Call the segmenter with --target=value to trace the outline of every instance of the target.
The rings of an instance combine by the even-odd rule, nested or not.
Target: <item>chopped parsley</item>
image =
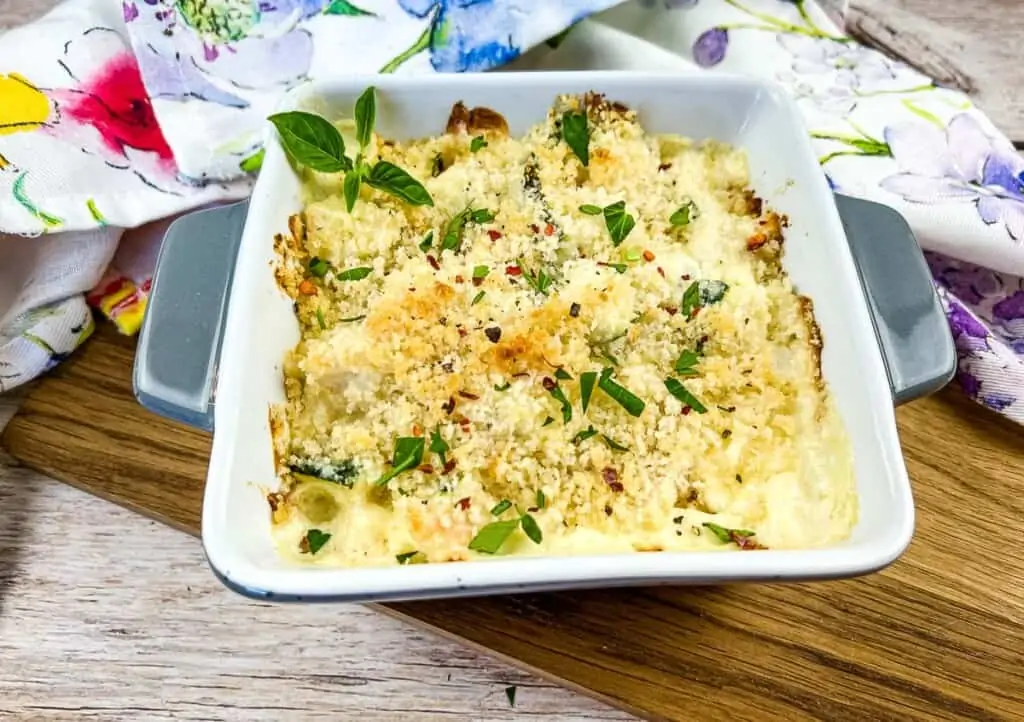
[[[675,227],[688,225],[691,221],[695,220],[699,217],[700,213],[698,208],[692,200],[688,199],[685,203],[670,216],[669,221],[670,225]]]
[[[448,250],[457,251],[461,247],[465,226],[470,217],[471,210],[467,208],[451,218],[445,227],[442,237],[440,251]]]
[[[468,548],[473,551],[489,554],[495,554],[520,525],[520,519],[511,519],[489,523],[481,528],[469,543]]]
[[[633,216],[625,211],[625,201],[619,201],[603,208],[603,213],[607,227],[613,243],[616,247],[620,245],[635,227],[635,220]]]
[[[443,156],[439,153],[434,156],[431,165],[431,177],[438,177],[445,169]]]
[[[701,525],[711,531],[722,543],[733,543],[737,541],[737,537],[742,538],[746,538],[755,536],[755,532],[750,530],[742,529],[730,529],[711,522],[705,522]]]
[[[535,504],[538,509],[544,509],[546,506],[546,498],[543,491],[539,488],[536,493],[536,497]]]
[[[470,306],[476,305],[485,297],[486,293],[485,291],[479,291],[474,297],[471,302]]]
[[[379,478],[374,485],[380,487],[401,473],[415,468],[421,464],[425,446],[425,440],[421,437],[401,437],[396,440],[391,469]]]
[[[495,216],[494,212],[487,209],[477,209],[470,212],[470,219],[475,223],[481,224],[489,222],[494,220]]]
[[[477,281],[482,280],[487,277],[490,272],[489,266],[483,265],[478,265],[474,267],[472,275],[472,280]]]
[[[319,461],[307,458],[298,460],[296,463],[289,465],[289,469],[292,473],[311,477],[351,488],[358,473],[358,466],[350,459],[339,461]]]
[[[322,310],[318,308],[315,313],[318,324],[321,330],[326,330],[327,326],[324,315]]]
[[[502,392],[508,390],[511,386],[511,382],[506,381],[503,385],[496,385],[493,387],[495,391]]]
[[[536,521],[531,515],[527,513],[520,518],[522,528],[527,537],[536,544],[541,544],[543,539],[542,531]]]
[[[396,555],[395,557],[397,562],[401,565],[405,565],[411,563],[415,563],[414,558],[416,558],[420,553],[416,550]]]
[[[420,243],[418,247],[423,252],[427,252],[431,248],[434,238],[434,234],[431,229]]]
[[[549,392],[561,405],[561,409],[564,423],[568,424],[572,417],[572,406],[562,390],[557,384],[552,381],[550,385],[544,385]]]
[[[481,135],[473,138],[470,144],[470,152],[475,153],[487,146],[488,144],[485,138]]]
[[[568,381],[573,379],[573,377],[561,367],[555,371],[554,375],[556,379]]]
[[[580,376],[581,403],[582,411],[586,414],[598,376],[597,372],[583,372]]]
[[[512,502],[506,499],[500,501],[491,509],[490,513],[494,516],[499,516],[506,511],[512,507]]]
[[[573,437],[572,442],[573,444],[577,445],[588,439],[589,439],[598,434],[597,430],[591,425],[587,429],[581,430]]]
[[[691,350],[684,350],[676,362],[674,367],[677,374],[684,376],[694,376],[698,373],[694,367],[698,362],[700,358],[699,354]]]
[[[687,288],[684,293],[680,310],[684,317],[688,317],[701,305],[700,301],[699,282],[693,281]]]
[[[430,439],[429,451],[438,455],[442,465],[447,465],[447,460],[446,455],[450,450],[450,446],[441,436],[439,426],[431,432]]]
[[[614,451],[623,452],[627,452],[631,449],[628,447],[618,443],[605,434],[602,434],[601,437],[608,447]]]
[[[696,397],[685,388],[681,382],[672,377],[667,377],[664,382],[666,387],[670,394],[686,406],[690,407],[699,414],[707,413],[707,409]]]
[[[325,276],[329,269],[329,263],[321,258],[314,256],[309,260],[309,273],[315,277],[321,278]]]
[[[632,416],[639,417],[645,408],[645,402],[627,389],[611,379],[615,369],[607,366],[601,373],[597,383],[598,387],[619,404]]]
[[[622,263],[602,262],[598,262],[597,265],[611,268],[620,274],[623,274],[628,268],[628,264]]]
[[[358,267],[342,271],[335,276],[338,281],[357,281],[366,278],[374,270],[370,267]]]
[[[547,416],[543,422],[541,427],[544,427],[548,426],[554,422],[554,418],[550,416]]]
[[[553,282],[553,278],[542,269],[535,274],[525,268],[521,261],[518,266],[522,269],[522,276],[534,290],[543,295],[548,295],[549,290]]]
[[[584,166],[589,166],[589,145],[590,135],[586,113],[567,111],[562,115],[561,132],[562,138]]]
[[[586,204],[579,206],[579,211],[587,215],[594,215],[592,216],[602,215],[603,211],[601,207],[595,205],[589,204]]]
[[[330,539],[332,535],[330,533],[324,532],[318,529],[309,529],[304,537],[300,546],[303,551],[308,551],[309,554],[314,555],[322,549]]]

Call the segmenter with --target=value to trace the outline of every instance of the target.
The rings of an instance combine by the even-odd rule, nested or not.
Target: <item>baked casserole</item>
[[[805,549],[847,539],[858,518],[851,447],[820,370],[821,341],[810,301],[793,290],[780,262],[786,221],[753,194],[744,152],[720,143],[645,133],[634,111],[595,94],[557,97],[544,122],[515,138],[499,112],[456,104],[442,135],[405,142],[382,138],[366,129],[366,107],[336,127],[360,155],[333,173],[303,168],[308,197],[304,212],[291,218],[290,233],[276,238],[278,283],[293,300],[303,337],[283,363],[287,402],[270,410],[281,489],[268,495],[277,547],[287,560],[330,566],[378,566],[521,555],[565,555],[641,551]],[[399,189],[385,181],[394,168],[412,179]]]

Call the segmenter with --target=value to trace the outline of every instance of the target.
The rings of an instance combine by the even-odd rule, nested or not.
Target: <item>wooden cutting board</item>
[[[658,588],[530,595],[386,605],[379,608],[489,651],[645,717],[678,720],[974,720],[1024,720],[1024,560],[1020,541],[1024,528],[1024,431],[975,405],[953,388],[898,410],[900,429],[919,512],[916,538],[906,556],[884,572],[857,580],[801,585],[754,585],[706,588]],[[2,436],[3,445],[26,465],[190,533],[198,535],[202,492],[210,444],[208,435],[150,414],[135,403],[130,386],[133,342],[104,326],[72,359],[36,385]]]

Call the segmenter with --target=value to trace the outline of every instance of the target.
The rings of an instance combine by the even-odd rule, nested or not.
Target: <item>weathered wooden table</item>
[[[546,719],[627,719],[627,715],[476,652],[361,607],[278,607],[248,602],[223,589],[209,573],[196,540],[15,465],[0,454],[0,704],[0,719],[322,719],[518,719],[528,714]],[[1013,0],[990,0],[965,6],[956,0],[854,0],[852,17],[857,30],[932,73],[971,90],[983,109],[1016,140],[1024,142],[1024,99],[1015,86],[1024,78],[1014,37],[1024,37],[1024,4]],[[53,4],[52,0],[0,0],[0,26],[21,22]],[[19,395],[0,397],[0,429],[17,406]],[[510,709],[504,689],[517,685],[517,707]]]

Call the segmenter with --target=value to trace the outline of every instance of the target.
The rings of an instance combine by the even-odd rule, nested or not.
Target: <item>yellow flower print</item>
[[[43,126],[51,118],[52,108],[51,102],[46,94],[21,75],[13,73],[9,75],[0,74],[0,136],[18,132],[35,130]]]

